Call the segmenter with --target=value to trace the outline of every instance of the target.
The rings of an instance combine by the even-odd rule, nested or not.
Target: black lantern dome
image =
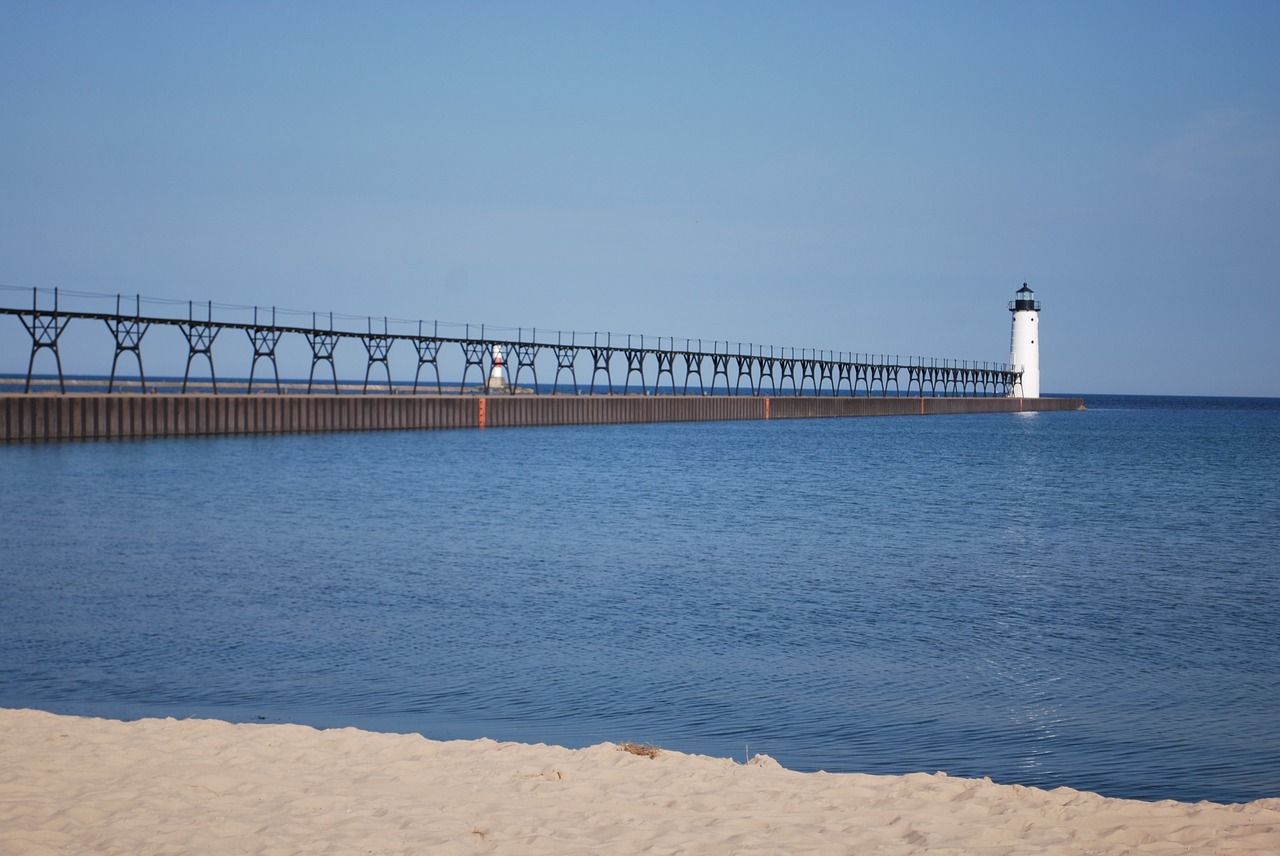
[[[1016,293],[1016,299],[1008,304],[1010,311],[1040,311],[1040,302],[1035,299],[1035,294],[1024,281],[1023,285]]]

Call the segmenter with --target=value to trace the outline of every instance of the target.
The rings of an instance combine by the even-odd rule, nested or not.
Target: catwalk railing
[[[449,392],[465,392],[473,367],[480,375],[471,390],[492,392],[495,365],[503,368],[505,392],[517,393],[523,373],[538,391],[538,359],[546,372],[551,357],[556,369],[550,393],[558,394],[564,377],[567,392],[582,393],[577,370],[590,368],[588,392],[594,395],[598,380],[607,393],[631,394],[633,377],[638,380],[638,393],[657,394],[665,377],[673,395],[714,395],[720,382],[725,395],[795,395],[1002,397],[1017,394],[1022,372],[1007,364],[922,357],[905,357],[628,334],[569,332],[397,320],[395,333],[390,319],[310,313],[206,303],[150,300],[141,297],[32,289],[30,307],[0,306],[0,315],[17,316],[32,342],[24,391],[30,391],[37,354],[48,349],[55,360],[59,391],[67,391],[58,343],[72,321],[102,321],[115,341],[107,392],[114,391],[122,357],[136,359],[141,389],[147,386],[142,354],[143,337],[154,327],[178,328],[186,340],[187,357],[181,392],[187,392],[193,366],[207,360],[213,392],[218,392],[212,345],[224,330],[243,331],[252,350],[247,392],[252,392],[259,360],[271,364],[276,392],[283,393],[276,353],[284,336],[305,338],[312,357],[306,392],[315,387],[317,368],[327,365],[335,393],[340,392],[334,352],[347,339],[361,343],[366,370],[361,392],[369,392],[371,375],[385,371],[387,385],[374,391],[398,391],[391,379],[390,356],[392,347],[413,348],[416,368],[410,393],[445,391],[439,365],[444,346],[460,347],[461,379]],[[65,309],[62,298],[69,294],[82,303],[114,300],[114,310]],[[185,308],[185,315],[142,313],[143,303]],[[335,320],[364,322],[364,330],[335,327]],[[311,323],[278,323],[278,315],[307,318]],[[22,290],[2,286],[0,300]],[[620,390],[615,388],[615,371],[623,375]],[[423,383],[424,370],[435,377]],[[243,320],[226,316],[242,312]],[[214,319],[216,307],[225,317]]]

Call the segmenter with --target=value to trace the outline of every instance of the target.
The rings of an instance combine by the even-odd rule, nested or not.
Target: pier
[[[25,379],[0,392],[0,441],[50,440],[511,426],[1069,410],[1084,406],[1079,399],[1015,398],[1022,372],[1009,364],[920,357],[905,357],[629,334],[565,332],[402,321],[342,318],[311,313],[300,323],[281,322],[276,308],[226,307],[185,302],[176,313],[143,312],[140,296],[74,294],[78,303],[114,301],[107,309],[68,305],[58,290],[31,289],[29,305],[0,307],[0,316],[14,316],[30,339],[30,354]],[[108,374],[81,393],[64,375],[60,346],[66,333],[88,324],[104,324],[115,344]],[[144,337],[156,327],[177,330],[186,342],[187,359],[182,381],[147,382],[143,358]],[[212,347],[227,330],[245,335],[239,342],[252,356],[247,382],[220,389]],[[281,383],[277,352],[285,337],[306,342],[311,360],[306,385]],[[358,343],[363,382],[340,384],[336,352],[343,343]],[[414,368],[413,383],[392,381],[391,358],[393,349]],[[57,376],[41,379],[33,374],[36,361],[47,350]],[[461,379],[446,385],[440,371],[449,348]],[[136,361],[137,378],[123,378],[118,372]],[[504,384],[490,387],[497,359]],[[192,369],[207,366],[208,378],[192,378]]]
[[[986,398],[682,396],[571,396],[392,395],[90,394],[0,394],[0,442],[118,439],[355,431],[611,424],[659,422],[746,420],[873,416],[902,416],[1073,410],[1084,407],[1078,398]]]

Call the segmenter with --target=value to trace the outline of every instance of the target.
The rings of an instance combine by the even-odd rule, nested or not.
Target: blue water
[[[1280,400],[1092,397],[1087,412],[512,429],[0,446],[0,705],[125,718],[192,715],[581,745],[620,739],[737,758],[764,751],[793,769],[890,773],[933,770],[1038,786],[1066,785],[1122,797],[1233,802],[1280,794]]]

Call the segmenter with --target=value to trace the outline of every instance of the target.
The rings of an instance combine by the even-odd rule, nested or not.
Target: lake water
[[[1087,412],[414,432],[0,446],[0,705],[125,718],[186,715],[580,745],[624,739],[739,759],[761,751],[796,769],[882,773],[930,771],[1145,799],[1241,801],[1280,793],[1280,400],[1093,397]]]

